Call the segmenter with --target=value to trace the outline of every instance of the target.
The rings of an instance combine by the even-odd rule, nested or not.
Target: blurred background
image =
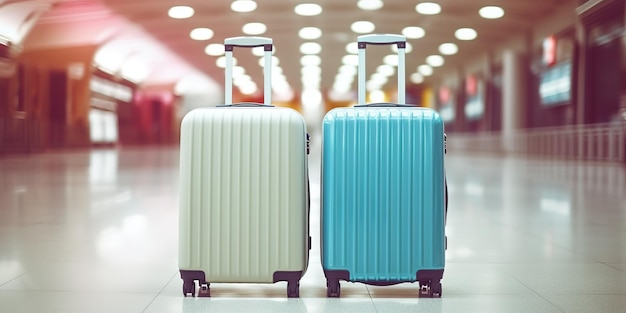
[[[430,2],[398,0],[321,1],[280,0],[192,1],[168,0],[0,0],[0,153],[37,152],[76,147],[138,145],[177,145],[180,120],[190,109],[224,103],[224,39],[238,35],[273,37],[272,84],[274,105],[291,107],[302,112],[312,130],[319,128],[322,116],[332,107],[353,105],[356,101],[356,36],[373,33],[393,33],[407,36],[406,88],[407,102],[437,110],[445,121],[451,147],[456,149],[617,162],[626,160],[623,125],[626,103],[626,10],[623,0],[527,0],[523,1],[441,0]],[[389,46],[373,46],[367,50],[367,101],[395,102],[397,92],[397,51]],[[234,100],[263,102],[262,50],[235,50]]]

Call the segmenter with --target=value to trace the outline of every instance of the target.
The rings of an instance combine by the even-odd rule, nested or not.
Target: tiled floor
[[[212,284],[212,298],[183,298],[177,268],[177,150],[172,148],[129,148],[49,153],[23,156],[0,157],[0,312],[12,313],[161,312],[555,312],[626,312],[626,168],[620,165],[584,164],[484,156],[462,156],[451,152],[447,157],[447,172],[450,190],[450,208],[447,227],[448,241],[447,261],[441,300],[417,298],[417,284],[377,287],[342,282],[341,299],[327,299],[319,254],[319,145],[310,161],[313,197],[312,226],[314,241],[309,268],[301,284],[300,299],[285,299],[285,283],[266,285]]]

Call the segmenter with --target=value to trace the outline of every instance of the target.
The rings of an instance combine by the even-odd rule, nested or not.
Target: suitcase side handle
[[[225,105],[232,105],[232,88],[233,82],[232,78],[233,64],[233,53],[234,47],[243,47],[250,48],[263,46],[264,48],[264,99],[264,105],[271,106],[271,66],[273,45],[273,41],[271,38],[261,37],[250,37],[245,36],[241,37],[236,37],[226,38],[224,42],[226,62],[225,69]]]
[[[365,51],[367,44],[386,45],[396,44],[398,48],[398,67],[397,71],[398,81],[398,104],[405,104],[405,57],[406,37],[402,35],[392,34],[371,34],[359,36],[357,40],[359,57],[358,76],[358,105],[365,105],[365,92],[366,88],[365,77],[365,63],[366,65]]]

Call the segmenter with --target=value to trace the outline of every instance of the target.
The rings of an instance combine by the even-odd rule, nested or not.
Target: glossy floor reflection
[[[285,299],[285,285],[212,284],[212,298],[183,298],[177,267],[177,211],[178,151],[173,148],[125,148],[0,157],[0,312],[60,312],[448,312],[624,312],[626,304],[626,171],[622,165],[588,164],[483,156],[465,156],[451,152],[447,157],[447,172],[450,191],[450,208],[447,227],[448,241],[447,262],[443,282],[443,299],[417,298],[417,284],[378,287],[342,282],[342,299],[327,299],[319,252],[319,142],[315,141],[311,158],[313,247],[309,269],[301,283],[300,299]]]

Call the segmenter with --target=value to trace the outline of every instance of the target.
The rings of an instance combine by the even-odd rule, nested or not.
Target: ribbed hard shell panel
[[[341,108],[330,111],[325,117],[323,126],[322,201],[322,266],[328,270],[349,270],[351,281],[375,282],[415,282],[417,270],[444,269],[445,247],[444,220],[444,131],[443,122],[435,111],[423,108]]]
[[[306,131],[304,121],[300,114],[293,110],[285,108],[208,108],[191,111],[184,119],[181,128],[180,173],[180,220],[179,265],[181,270],[204,270],[208,282],[273,282],[273,273],[277,271],[305,271],[308,261],[308,210],[306,202]]]

